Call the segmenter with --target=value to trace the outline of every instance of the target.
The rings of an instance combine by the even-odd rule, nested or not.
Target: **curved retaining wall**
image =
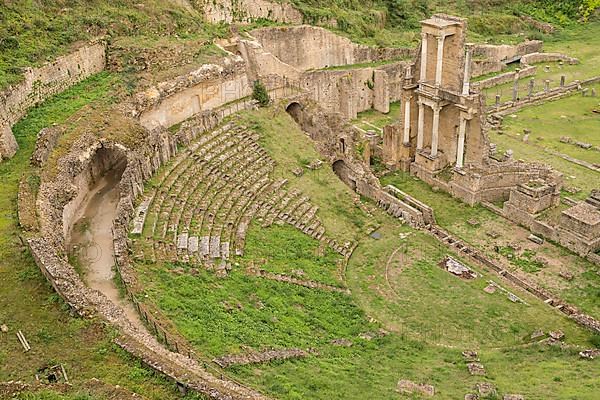
[[[124,311],[101,293],[86,286],[66,258],[65,235],[73,221],[71,212],[65,212],[65,206],[76,210],[76,205],[86,194],[85,181],[94,177],[94,170],[102,170],[101,163],[94,167],[96,151],[103,148],[113,151],[122,151],[126,154],[127,164],[119,185],[120,196],[114,228],[114,245],[116,257],[124,281],[127,286],[133,285],[132,276],[124,266],[128,265],[127,238],[127,227],[134,212],[133,202],[135,197],[142,192],[144,180],[150,178],[155,171],[176,153],[175,137],[162,130],[147,133],[146,140],[133,150],[114,142],[98,140],[92,135],[83,135],[72,147],[72,151],[62,158],[57,176],[49,181],[43,181],[38,198],[38,207],[46,210],[40,217],[41,232],[27,240],[32,254],[38,266],[60,296],[80,315],[86,317],[100,316],[118,329],[120,336],[115,340],[119,345],[151,367],[166,375],[185,387],[195,390],[212,398],[222,400],[241,399],[262,400],[266,397],[231,380],[221,379],[210,373],[195,360],[183,354],[169,350],[147,331],[136,328],[128,319]]]
[[[26,69],[22,82],[5,90],[0,93],[0,159],[12,157],[16,151],[18,146],[12,134],[11,127],[26,114],[30,108],[42,102],[51,96],[59,93],[71,86],[94,74],[104,70],[106,63],[106,44],[101,42],[86,45],[67,55],[59,57],[53,62],[38,68],[30,68]]]

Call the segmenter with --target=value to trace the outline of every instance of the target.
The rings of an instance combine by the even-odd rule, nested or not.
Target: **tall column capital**
[[[435,36],[435,37],[438,42],[439,44],[439,42],[443,42],[445,38],[445,36],[443,35],[439,35]]]
[[[429,35],[425,32],[421,32],[421,36],[422,40],[426,40],[428,36]]]

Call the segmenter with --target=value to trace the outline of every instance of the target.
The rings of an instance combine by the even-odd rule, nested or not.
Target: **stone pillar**
[[[436,65],[435,86],[441,86],[442,80],[443,57],[444,45],[444,41],[445,37],[442,35],[436,37],[437,41],[437,61]]]
[[[595,88],[592,88],[591,91],[591,96],[593,97],[597,97],[597,92]]]
[[[531,97],[533,94],[534,89],[535,85],[535,79],[533,78],[531,78],[529,82],[528,89],[528,97]]]
[[[563,87],[565,86],[566,78],[566,76],[565,75],[561,75],[560,82],[560,86]]]
[[[547,92],[550,90],[550,80],[546,79],[544,83],[544,91]]]
[[[496,107],[499,107],[501,98],[501,95],[500,94],[496,94],[495,99],[495,103]]]
[[[364,148],[363,153],[363,159],[366,164],[369,165],[371,164],[371,144],[369,140],[365,140],[363,143]]]
[[[383,127],[383,162],[388,165],[392,167],[396,165],[401,158],[401,154],[402,148],[401,141],[400,126],[396,125],[388,125]]]
[[[458,136],[457,150],[456,163],[456,168],[462,168],[464,164],[464,151],[466,131],[467,119],[461,113],[460,120]]]
[[[377,70],[373,72],[374,78],[374,97],[373,108],[378,111],[387,114],[389,111],[390,95],[388,73],[382,70]]]
[[[439,122],[441,107],[436,104],[432,107],[433,111],[432,136],[431,151],[431,156],[436,158],[438,151]]]
[[[424,105],[423,103],[419,101],[418,106],[418,122],[417,143],[417,150],[421,150],[423,148],[424,130]]]
[[[407,146],[410,142],[410,132],[411,118],[410,120],[411,112],[411,101],[412,97],[409,97],[405,99],[404,104],[404,116],[403,139],[403,143]]]
[[[472,46],[468,45],[467,44],[466,49],[465,64],[463,82],[463,86],[462,95],[469,95],[470,90],[471,66]]]
[[[12,158],[16,153],[19,147],[14,136],[11,128],[8,124],[4,124],[0,123],[0,162],[4,159]]]
[[[428,39],[427,41],[428,35],[425,33],[421,33],[422,40],[421,49],[421,59],[420,74],[420,78],[421,82],[426,80],[427,62],[427,53]]]
[[[519,85],[518,87],[519,79],[519,71],[517,70],[514,77],[512,95],[512,101],[515,102],[518,100],[518,93]]]

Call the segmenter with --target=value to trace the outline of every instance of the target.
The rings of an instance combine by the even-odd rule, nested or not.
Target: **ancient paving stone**
[[[209,255],[210,242],[210,238],[208,236],[204,236],[200,238],[200,255],[204,257],[205,257]]]
[[[179,235],[177,239],[177,249],[179,250],[183,249],[187,249],[188,245],[188,235],[187,233],[183,233]]]
[[[191,254],[195,254],[198,252],[199,246],[199,242],[198,237],[194,236],[192,236],[188,238],[188,250]]]
[[[468,364],[467,365],[468,370],[471,375],[479,375],[484,376],[485,374],[485,369],[482,363],[473,362]]]
[[[426,396],[434,396],[435,392],[434,386],[426,384],[421,384],[408,380],[399,380],[397,386],[396,390],[400,393],[405,394],[411,394],[415,393],[420,394]]]

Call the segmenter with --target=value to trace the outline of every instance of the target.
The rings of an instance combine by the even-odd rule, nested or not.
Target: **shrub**
[[[253,85],[253,89],[252,98],[258,102],[261,107],[267,106],[270,102],[270,98],[266,88],[263,83],[258,80],[256,80]]]

